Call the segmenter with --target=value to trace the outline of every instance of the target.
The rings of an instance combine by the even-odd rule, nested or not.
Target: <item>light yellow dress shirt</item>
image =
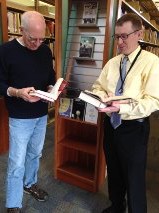
[[[123,88],[123,95],[130,97],[136,101],[128,104],[120,104],[120,109],[119,114],[121,114],[121,119],[125,120],[129,120],[147,117],[153,112],[159,110],[159,57],[147,51],[143,50],[140,54],[135,63],[128,74],[125,80]],[[99,77],[94,84],[92,88],[94,93],[98,94],[101,97],[106,94],[111,93],[115,94],[116,85],[120,76],[119,68],[121,59],[125,56],[121,54],[109,60],[104,67]],[[128,55],[127,70],[128,70],[137,54],[140,50],[139,46],[135,51]]]

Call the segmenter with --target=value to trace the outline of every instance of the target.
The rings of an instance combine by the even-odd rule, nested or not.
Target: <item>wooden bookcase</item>
[[[64,61],[64,69],[62,66],[62,51],[64,47],[62,43],[62,36],[63,32],[62,23],[62,10],[63,6],[62,1],[55,1],[56,7],[56,12],[58,16],[56,20],[56,44],[58,48],[55,54],[56,56],[56,63],[57,77],[64,76],[66,75],[70,86],[82,89],[90,89],[92,85],[99,75],[103,66],[109,58],[109,52],[112,29],[113,20],[114,1],[97,0],[99,4],[98,13],[97,24],[92,26],[88,25],[88,27],[82,25],[82,14],[83,8],[82,6],[86,1],[73,0],[68,2],[68,21],[67,44]],[[106,166],[103,151],[103,133],[102,129],[103,121],[103,115],[99,113],[97,124],[94,124],[78,120],[60,116],[58,112],[59,107],[59,103],[56,103],[55,118],[55,177],[58,179],[77,186],[92,192],[96,192],[104,181]],[[78,56],[80,37],[82,35],[94,36],[96,39],[94,50],[93,59],[89,60],[87,59],[82,60]]]
[[[158,35],[159,33],[159,11],[155,4],[152,0],[146,1],[148,0],[141,0],[137,2],[131,0],[127,1],[123,0],[119,0],[118,5],[118,19],[122,14],[126,12],[132,12],[140,16],[143,22],[145,29],[150,29],[150,33],[153,32],[157,32]],[[152,182],[159,182],[159,171],[158,167],[159,157],[158,152],[159,154],[159,143],[158,145],[159,137],[159,131],[158,133],[159,125],[159,111],[155,111],[150,117],[150,133],[148,145],[147,162],[147,169],[146,173],[147,179],[148,180]],[[159,56],[159,37],[156,42],[151,42],[151,40],[149,37],[149,41],[145,41],[145,39],[140,43],[143,49],[150,51]],[[116,51],[114,47],[114,54],[116,54]],[[143,16],[146,12],[147,16]]]
[[[0,97],[0,154],[4,153],[8,150],[9,142],[8,124],[8,114],[5,105],[3,97]],[[7,29],[7,13],[6,2],[4,0],[0,0],[0,13],[1,21],[0,26],[1,30],[0,37],[0,43],[5,42],[8,40]]]

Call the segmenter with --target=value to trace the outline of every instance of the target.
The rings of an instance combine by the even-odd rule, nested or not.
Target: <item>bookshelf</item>
[[[159,12],[155,4],[152,0],[148,1],[144,0],[136,1],[128,0],[130,1],[123,0],[119,0],[118,7],[118,17],[127,12],[132,12],[136,14],[142,19],[144,27],[144,36],[143,40],[139,41],[140,44],[142,48],[147,50],[159,56],[159,40],[158,36],[159,30],[159,24],[158,20]]]
[[[0,154],[4,153],[8,150],[9,142],[8,144],[9,139],[8,122],[8,114],[6,109],[5,104],[3,97],[0,96],[0,130],[0,136],[1,134],[0,141]],[[8,40],[7,29],[7,10],[5,1],[1,0],[0,1],[0,15],[1,19],[0,26],[1,31],[0,34],[0,45],[2,42],[6,42]]]
[[[159,21],[158,16],[159,18],[159,11],[156,6],[153,0],[141,0],[137,1],[127,0],[128,1],[123,0],[119,0],[118,7],[118,18],[125,12],[133,12],[140,16],[142,19],[146,30],[150,29],[149,33],[153,32],[157,32],[157,36],[159,33]],[[159,140],[159,135],[158,131],[159,127],[159,112],[157,111],[150,116],[150,133],[149,140],[148,144],[149,144],[148,148],[147,157],[147,170],[146,174],[148,179],[152,182],[157,181],[159,180],[158,176],[159,172],[158,166],[159,158],[159,154],[158,156],[159,150],[158,142]],[[159,56],[158,52],[159,50],[159,44],[158,40],[159,39],[158,35],[157,37],[157,42],[151,42],[149,38],[149,41],[144,41],[146,40],[140,41],[140,45],[145,49],[152,52],[157,55]],[[138,7],[133,7],[137,5],[138,3]],[[116,53],[116,49],[114,52]]]
[[[69,16],[68,18],[67,45],[65,53],[64,67],[61,66],[62,62],[62,52],[63,48],[62,41],[63,30],[62,25],[62,10],[63,6],[62,1],[55,1],[57,13],[59,14],[58,20],[56,20],[57,25],[56,32],[56,44],[59,48],[56,52],[56,61],[57,77],[64,76],[69,82],[70,87],[81,89],[90,89],[92,85],[99,75],[103,66],[109,58],[108,50],[110,47],[111,32],[113,21],[111,23],[109,17],[113,17],[113,1],[98,0],[98,9],[97,22],[94,26],[83,24],[83,4],[89,1],[68,0],[68,12]],[[97,124],[91,123],[76,119],[60,116],[58,112],[59,108],[59,103],[56,103],[55,118],[55,177],[58,179],[77,186],[89,191],[94,192],[98,191],[98,190],[103,183],[105,178],[105,171],[106,167],[104,158],[102,141],[103,137],[102,125],[103,121],[103,115],[99,113]],[[92,58],[79,57],[80,39],[82,35],[87,36],[95,36],[95,44]]]

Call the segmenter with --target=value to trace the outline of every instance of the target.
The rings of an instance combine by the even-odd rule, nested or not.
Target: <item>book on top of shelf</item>
[[[87,123],[88,122],[92,123],[97,124],[98,116],[98,111],[95,106],[91,105],[92,104],[87,103],[85,109],[85,114],[84,119]]]
[[[93,57],[93,53],[95,41],[95,37],[83,36],[81,36],[80,42],[79,57],[86,57],[91,58]]]
[[[109,102],[122,100],[126,100],[130,99],[131,101],[131,98],[130,97],[122,96],[112,96],[107,98],[106,102],[102,102],[100,97],[96,94],[93,93],[93,92],[86,90],[85,91],[81,91],[80,95],[79,96],[80,99],[86,102],[91,104],[96,107],[100,109],[104,109],[105,108],[109,105]]]
[[[98,2],[96,1],[90,1],[85,3],[84,2],[83,15],[83,24],[96,24],[97,20],[98,6]]]
[[[71,117],[72,113],[73,99],[67,98],[60,98],[59,109],[59,115],[66,117]]]
[[[59,78],[56,82],[51,91],[49,92],[47,92],[39,90],[35,90],[35,92],[30,92],[31,97],[32,96],[36,96],[39,97],[44,100],[48,101],[53,102],[56,100],[66,87],[68,84],[69,83],[62,78]]]
[[[82,100],[78,99],[80,98],[76,98],[74,99],[73,100],[72,115],[71,117],[78,120],[84,120],[84,116],[86,103]]]

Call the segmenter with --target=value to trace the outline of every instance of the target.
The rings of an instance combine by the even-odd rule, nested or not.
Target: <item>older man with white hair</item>
[[[39,13],[35,11],[28,11],[23,14],[21,18],[21,30],[22,36],[18,38],[1,45],[0,48],[0,94],[4,96],[9,115],[9,153],[6,190],[6,204],[7,212],[17,213],[21,212],[22,205],[23,191],[31,195],[39,201],[43,201],[47,200],[48,196],[47,192],[39,188],[37,184],[37,174],[39,167],[39,160],[41,156],[45,137],[47,121],[48,103],[42,101],[37,97],[29,96],[30,91],[35,91],[36,88],[45,91],[49,91],[51,85],[54,85],[55,81],[55,73],[53,69],[51,49],[43,43],[45,39],[45,30],[46,26],[44,17]]]

